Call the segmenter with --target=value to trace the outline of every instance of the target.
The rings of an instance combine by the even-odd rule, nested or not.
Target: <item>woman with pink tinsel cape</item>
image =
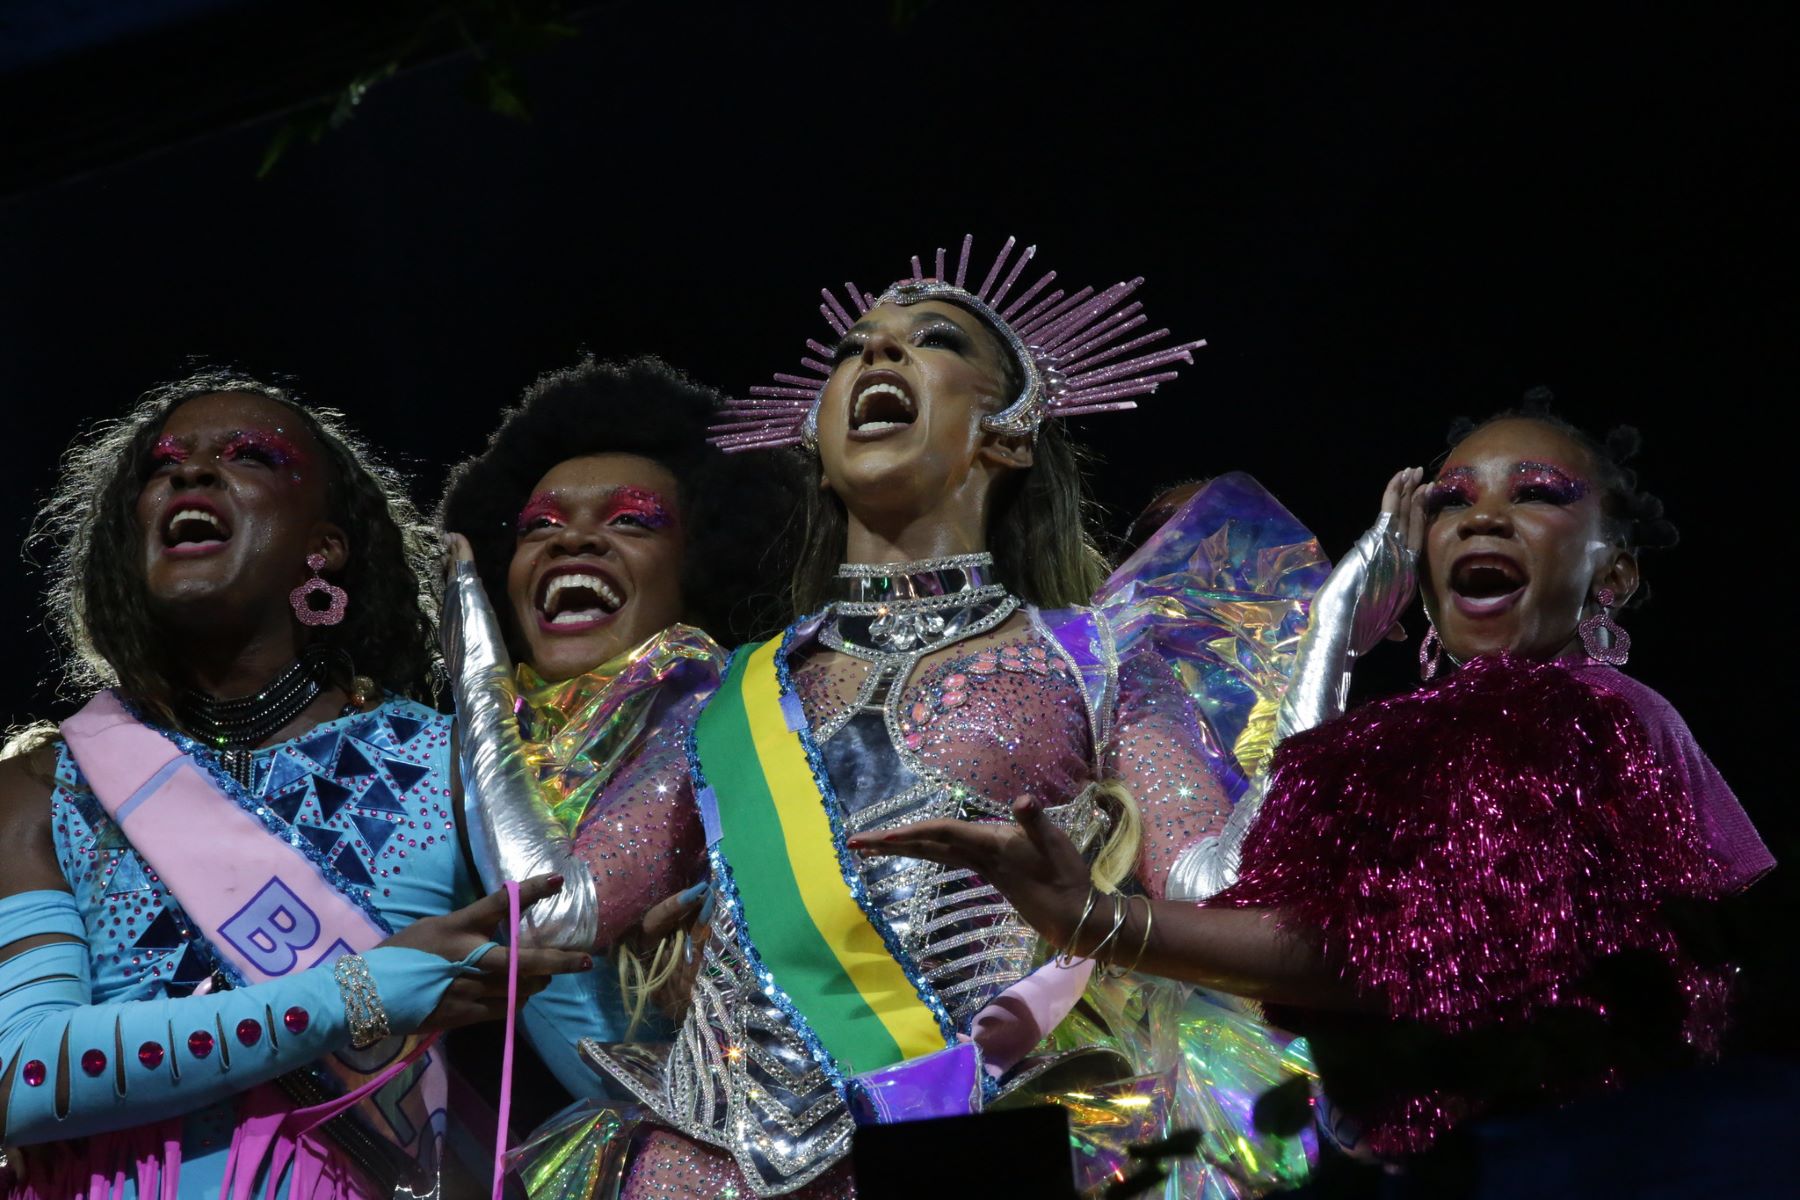
[[[1420,661],[1430,687],[1362,709],[1282,742],[1259,816],[1219,864],[1231,885],[1201,908],[1164,900],[1128,918],[1118,935],[1146,940],[1145,969],[1257,998],[1274,1018],[1311,1033],[1328,1095],[1326,1129],[1340,1143],[1393,1160],[1423,1151],[1460,1122],[1611,1088],[1715,1053],[1729,1002],[1730,965],[1709,961],[1685,935],[1684,911],[1743,889],[1774,864],[1734,797],[1667,701],[1621,672],[1630,640],[1612,614],[1638,587],[1638,551],[1672,543],[1674,531],[1622,463],[1636,436],[1596,441],[1556,418],[1533,411],[1499,416],[1460,438],[1429,488],[1416,468],[1394,477],[1374,537],[1396,536],[1423,559],[1422,590],[1433,625]],[[1043,931],[1083,950],[1107,930],[1084,916],[1093,895],[1066,843],[1022,800],[1017,829],[935,821],[858,840],[864,852],[919,855],[981,871]],[[1293,688],[1340,694],[1353,651],[1370,643],[1314,625]],[[1368,537],[1321,593],[1355,591]]]

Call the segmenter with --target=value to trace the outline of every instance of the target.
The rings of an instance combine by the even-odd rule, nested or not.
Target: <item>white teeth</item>
[[[218,531],[222,539],[226,534],[226,528],[223,522],[210,512],[197,508],[184,508],[175,512],[167,523],[167,527],[171,529],[178,523],[185,520],[196,520],[206,523]]]
[[[899,399],[910,413],[912,406],[912,402],[905,392],[897,386],[883,382],[877,382],[862,389],[856,396],[854,416],[854,423],[858,429],[897,427],[905,422],[877,422],[866,424],[862,421],[867,409],[866,402],[870,396],[883,393],[892,395]]]
[[[554,599],[559,592],[569,588],[583,588],[593,592],[601,599],[604,613],[616,612],[623,605],[623,601],[614,588],[598,575],[570,573],[557,576],[551,579],[545,590],[541,607],[548,614],[554,607]],[[569,623],[574,621],[595,619],[596,612],[592,609],[563,612],[551,617],[552,623]]]
[[[886,421],[876,421],[857,425],[857,430],[863,432],[881,432],[890,429],[904,428],[906,423]]]

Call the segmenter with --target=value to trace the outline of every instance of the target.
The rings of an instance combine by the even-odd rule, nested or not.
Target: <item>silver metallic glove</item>
[[[1416,556],[1403,545],[1394,515],[1384,512],[1339,562],[1313,599],[1308,622],[1297,651],[1294,671],[1277,714],[1276,741],[1320,724],[1344,712],[1353,661],[1380,643],[1411,602],[1417,585]]]
[[[572,853],[572,838],[537,795],[536,778],[515,714],[517,691],[501,629],[472,562],[456,561],[451,569],[440,623],[444,654],[451,678],[461,736],[460,763],[471,843],[485,888],[497,889],[507,881],[554,873],[564,876],[562,890],[530,907],[523,916],[525,944],[592,951],[598,930],[596,886],[588,866]]]
[[[1416,586],[1416,555],[1402,544],[1395,516],[1384,511],[1334,568],[1313,599],[1306,628],[1297,649],[1294,669],[1276,717],[1275,744],[1343,713],[1354,661],[1379,643],[1411,602]],[[1170,869],[1166,893],[1170,899],[1205,900],[1237,880],[1243,841],[1258,814],[1267,778],[1258,778],[1236,804],[1222,831],[1185,849]]]

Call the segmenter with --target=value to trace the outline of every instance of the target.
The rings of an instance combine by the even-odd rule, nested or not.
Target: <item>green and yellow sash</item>
[[[697,721],[693,739],[700,777],[696,781],[711,851],[726,868],[717,874],[738,905],[740,933],[746,951],[769,973],[803,1024],[843,1076],[869,1072],[956,1044],[948,1017],[911,966],[902,960],[892,929],[851,890],[855,869],[831,819],[835,803],[796,696],[784,686],[781,639],[742,648],[734,655],[724,680]]]

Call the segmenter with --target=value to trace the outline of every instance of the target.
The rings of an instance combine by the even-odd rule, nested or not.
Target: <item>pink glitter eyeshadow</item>
[[[189,456],[189,451],[174,435],[164,434],[154,444],[151,456],[152,463],[156,465],[171,464],[178,464],[185,461]]]
[[[1556,466],[1538,462],[1522,461],[1515,465],[1513,473],[1513,499],[1543,498],[1557,504],[1570,504],[1579,500],[1587,492],[1587,484]]]
[[[646,527],[657,531],[675,525],[675,519],[658,494],[649,490],[627,486],[614,489],[611,495],[609,504],[603,514],[602,524],[609,524],[620,516],[634,516]]]
[[[558,525],[566,524],[566,516],[560,504],[553,493],[540,493],[530,498],[520,512],[516,522],[516,532],[521,535],[528,532],[539,520]]]
[[[243,458],[262,459],[273,467],[298,469],[306,464],[306,455],[289,439],[277,431],[246,430],[234,433],[221,452],[221,458],[227,461],[235,461]]]

